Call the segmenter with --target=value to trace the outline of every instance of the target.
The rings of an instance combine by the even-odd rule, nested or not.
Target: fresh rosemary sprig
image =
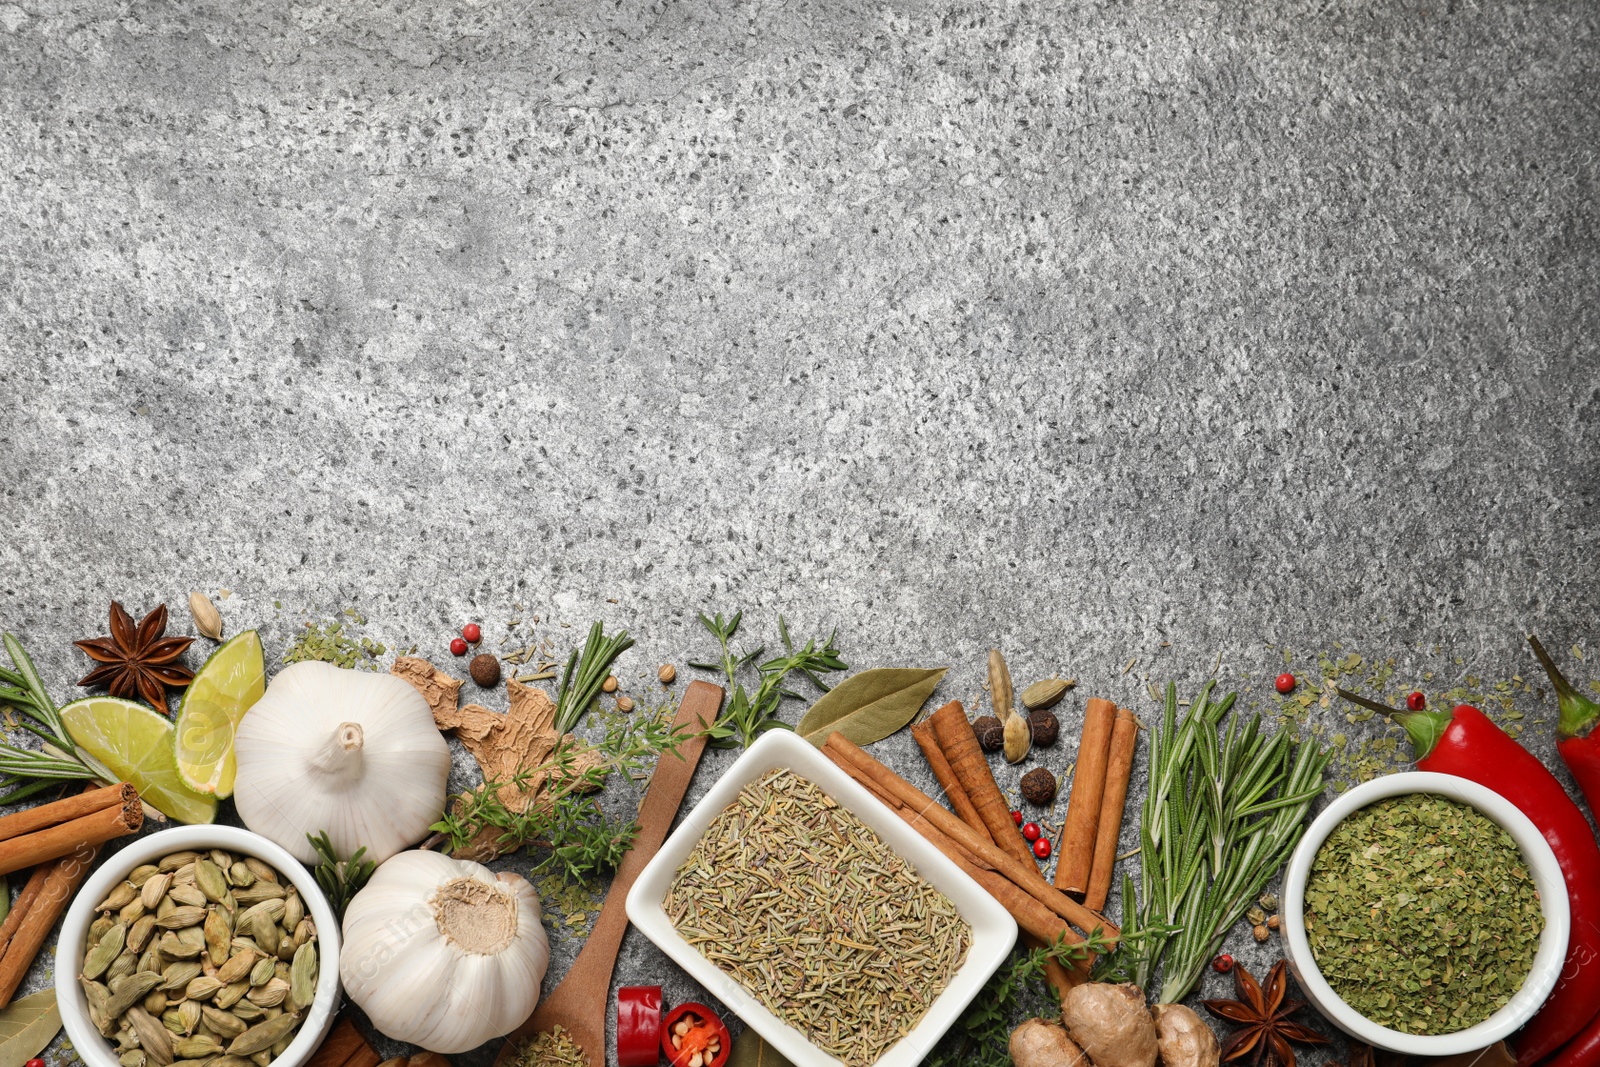
[[[624,630],[610,637],[604,636],[602,623],[597,621],[592,625],[582,650],[573,650],[566,663],[558,692],[555,729],[558,734],[566,734],[573,730],[596,701],[613,663],[622,652],[633,646],[634,642]]]
[[[1331,755],[1315,742],[1296,743],[1286,729],[1264,737],[1259,714],[1244,723],[1238,714],[1229,717],[1236,694],[1212,701],[1213,682],[1208,682],[1179,724],[1175,685],[1167,686],[1163,722],[1150,738],[1150,780],[1142,811],[1138,927],[1148,935],[1124,945],[1111,965],[1142,986],[1149,986],[1159,964],[1162,976],[1159,1003],[1175,1003],[1192,991],[1225,936],[1284,863],[1303,832],[1309,807],[1323,791],[1323,771]],[[1226,716],[1229,722],[1220,738],[1217,730]],[[1124,892],[1125,913],[1134,907]]]
[[[0,704],[14,708],[21,716],[15,724],[40,739],[42,749],[28,749],[0,742],[0,805],[14,803],[62,781],[89,779],[115,780],[108,770],[80,752],[68,733],[56,706],[48,695],[31,660],[17,639],[7,632],[2,639],[14,668],[0,668]]]
[[[711,744],[718,747],[747,746],[768,729],[793,729],[777,717],[779,708],[785,698],[800,699],[802,695],[784,686],[788,675],[797,672],[803,674],[824,694],[830,688],[818,675],[849,669],[833,646],[836,630],[818,649],[815,638],[796,651],[782,614],[778,619],[779,634],[786,654],[763,662],[756,667],[759,680],[755,693],[750,693],[737,679],[738,674],[762,655],[764,646],[737,656],[730,650],[730,642],[736,634],[742,619],[742,610],[726,620],[720,612],[713,617],[699,614],[701,623],[720,643],[720,663],[690,663],[694,668],[722,672],[731,693],[726,708],[708,732]]]
[[[923,1062],[925,1067],[1012,1067],[1007,1045],[1011,1029],[1029,1015],[1058,1015],[1059,1003],[1044,976],[1045,964],[1052,959],[1071,969],[1089,954],[1103,954],[1111,944],[1098,927],[1081,944],[1069,944],[1062,937],[1052,944],[1013,955],[1010,965],[1001,967]]]
[[[325,831],[321,831],[316,835],[306,834],[308,841],[322,859],[315,868],[315,877],[337,915],[342,917],[348,904],[367,882],[376,868],[376,862],[362,859],[366,851],[365,847],[359,847],[349,859],[340,861]]]
[[[636,820],[609,820],[594,794],[613,773],[638,781],[645,779],[663,754],[675,752],[686,736],[673,729],[670,715],[616,716],[608,720],[604,738],[580,751],[600,759],[578,761],[579,742],[564,738],[543,766],[521,770],[506,783],[520,792],[537,774],[546,774],[546,793],[542,801],[519,813],[506,805],[494,787],[460,794],[453,806],[431,829],[445,837],[449,851],[464,850],[485,827],[500,830],[499,841],[513,849],[527,843],[549,850],[537,869],[553,870],[577,882],[614,869],[632,844],[638,829]]]

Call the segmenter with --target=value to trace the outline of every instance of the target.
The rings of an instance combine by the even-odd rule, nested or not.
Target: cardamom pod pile
[[[318,974],[316,931],[296,888],[264,862],[215,849],[204,852],[179,851],[137,868],[95,909],[101,914],[90,926],[80,978],[93,1024],[117,1045],[122,1067],[265,1067],[288,1047],[314,998]]]

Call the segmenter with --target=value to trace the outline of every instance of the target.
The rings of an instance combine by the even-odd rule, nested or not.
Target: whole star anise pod
[[[1279,960],[1268,973],[1265,991],[1242,964],[1236,964],[1233,971],[1237,1000],[1204,1000],[1203,1005],[1211,1014],[1244,1027],[1234,1032],[1222,1046],[1221,1057],[1224,1062],[1239,1060],[1249,1055],[1252,1067],[1259,1067],[1264,1058],[1268,1067],[1295,1067],[1296,1057],[1290,1042],[1306,1044],[1327,1044],[1329,1039],[1305,1026],[1290,1021],[1288,1017],[1305,1006],[1301,1000],[1285,999],[1289,982],[1285,960]]]
[[[168,618],[167,606],[161,604],[136,625],[120,603],[113,601],[110,608],[110,636],[74,641],[75,645],[100,664],[76,684],[85,687],[105,685],[112,696],[128,698],[137,695],[162,712],[166,713],[166,688],[185,688],[193,681],[193,673],[175,662],[195,639],[188,637],[163,638]]]

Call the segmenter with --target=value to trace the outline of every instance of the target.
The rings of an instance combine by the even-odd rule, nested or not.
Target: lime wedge
[[[179,775],[190,790],[223,798],[233,795],[235,779],[234,731],[239,721],[264,693],[265,684],[262,645],[256,630],[242,632],[222,645],[208,658],[186,690],[177,715],[174,751]]]
[[[217,799],[191,791],[180,778],[173,752],[174,727],[171,721],[143,704],[105,695],[76,700],[60,709],[61,716],[73,741],[117,776],[135,787],[144,801],[176,821],[184,823],[209,823],[215,819]]]

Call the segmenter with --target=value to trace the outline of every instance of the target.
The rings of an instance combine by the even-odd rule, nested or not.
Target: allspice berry
[[[1004,742],[1004,733],[1002,725],[995,716],[982,716],[973,721],[972,726],[978,741],[983,750],[987,752],[999,751],[1002,747]]]
[[[1059,721],[1053,712],[1045,710],[1035,710],[1029,714],[1029,721],[1033,736],[1034,745],[1049,747],[1057,741],[1059,733]]]
[[[1023,797],[1030,803],[1040,806],[1048,805],[1054,800],[1057,792],[1056,776],[1046,769],[1041,767],[1029,771],[1021,780],[1021,789]]]
[[[604,680],[601,687],[602,691],[609,694],[614,692],[619,688],[619,683],[614,675],[608,675]]]
[[[469,663],[469,672],[474,682],[482,688],[493,688],[501,681],[501,668],[499,659],[495,655],[488,653],[483,653],[474,657]]]
[[[661,666],[658,670],[658,679],[662,685],[670,685],[675,681],[676,675],[675,667],[669,663]]]

